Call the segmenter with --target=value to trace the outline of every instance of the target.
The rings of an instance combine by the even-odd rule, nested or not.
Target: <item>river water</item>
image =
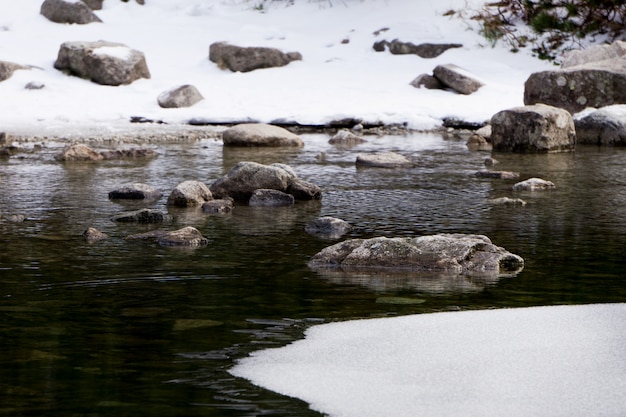
[[[556,183],[556,189],[539,192],[512,192],[513,180],[475,178],[489,153],[468,151],[463,138],[429,134],[369,137],[367,143],[350,149],[333,147],[325,134],[304,134],[304,149],[231,149],[214,140],[149,145],[160,154],[153,160],[63,164],[52,159],[63,145],[54,142],[0,161],[0,210],[4,217],[22,213],[27,219],[22,223],[0,222],[0,415],[93,416],[316,416],[304,403],[256,387],[227,373],[233,362],[254,350],[283,345],[301,337],[307,327],[328,321],[460,310],[564,304],[626,302],[626,148],[579,147],[576,152],[544,155],[493,154],[500,163],[492,169],[520,172],[521,180],[536,176]],[[488,281],[461,277],[444,281],[422,276],[346,275],[313,272],[305,264],[320,249],[336,242],[308,235],[303,226],[319,216],[336,216],[353,224],[353,230],[343,238],[386,236],[415,236],[445,232],[486,234],[496,244],[524,258],[527,266],[517,276]],[[254,208],[239,206],[229,215],[206,215],[195,209],[169,209],[174,223],[157,226],[112,223],[111,216],[145,206],[167,211],[166,196],[181,181],[194,179],[209,184],[240,161],[290,164],[300,177],[323,188],[322,202],[300,203],[290,208]],[[151,242],[124,241],[125,235],[159,228],[174,229],[189,225],[197,228],[211,241],[207,247],[185,250],[160,247]],[[165,193],[159,201],[122,204],[108,200],[108,192],[127,182],[145,182]],[[395,151],[415,161],[415,167],[395,169],[358,169],[354,162],[358,152]],[[90,226],[110,234],[109,240],[87,245],[80,235]],[[500,197],[523,198],[525,206],[494,206],[489,200]]]

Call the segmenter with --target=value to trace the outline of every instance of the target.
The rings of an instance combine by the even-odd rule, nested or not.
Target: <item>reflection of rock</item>
[[[283,235],[302,229],[302,224],[317,216],[320,208],[320,203],[316,201],[310,202],[301,202],[293,206],[265,208],[263,207],[238,206],[229,217],[229,224],[233,226],[237,233],[246,236],[264,236]]]
[[[313,256],[309,263],[310,268],[338,268],[344,271],[377,270],[407,270],[453,274],[464,274],[494,276],[517,273],[523,269],[524,260],[520,257],[492,244],[488,237],[481,235],[449,234],[440,234],[413,238],[393,238],[381,237],[369,239],[352,239],[327,247]]]

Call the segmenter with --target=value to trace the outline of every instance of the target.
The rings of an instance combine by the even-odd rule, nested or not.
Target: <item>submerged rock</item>
[[[163,194],[152,187],[146,184],[140,183],[131,183],[122,186],[112,191],[108,194],[109,199],[125,199],[138,200],[143,199],[150,200],[159,199]]]
[[[310,234],[328,238],[337,238],[351,230],[352,226],[347,222],[341,219],[328,216],[322,217],[308,223],[305,227],[305,231]]]
[[[110,236],[107,234],[102,232],[95,228],[91,227],[90,227],[85,231],[83,232],[82,237],[89,243],[94,243],[103,240],[108,239]]]
[[[134,211],[127,212],[116,215],[111,218],[112,221],[119,222],[125,222],[148,223],[162,223],[170,218],[157,210],[147,208]]]

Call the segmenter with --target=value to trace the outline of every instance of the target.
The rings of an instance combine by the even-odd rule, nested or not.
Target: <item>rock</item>
[[[305,145],[300,137],[281,127],[267,124],[257,123],[247,123],[245,124],[240,124],[225,130],[222,135],[224,146],[249,146],[272,147],[288,146],[295,147],[301,147]]]
[[[371,167],[392,168],[412,166],[413,164],[409,159],[402,155],[392,152],[376,152],[378,153],[364,154],[358,154],[356,158],[356,166]]]
[[[604,145],[615,145],[622,146],[626,145],[626,106],[622,105],[616,105],[599,109],[579,119],[574,119],[577,143],[581,144]]]
[[[292,170],[287,170],[280,166],[272,165],[265,165],[254,162],[248,162],[244,161],[239,163],[234,167],[224,176],[212,183],[209,188],[214,197],[219,198],[231,197],[236,201],[248,202],[250,198],[255,190],[260,189],[271,189],[286,192],[288,187],[293,181],[296,178]]]
[[[1,218],[2,221],[10,223],[23,223],[26,219],[25,215],[19,214],[11,214]]]
[[[129,222],[146,224],[161,223],[170,219],[165,215],[157,210],[144,208],[139,210],[132,211],[119,214],[112,217],[111,220],[117,222]]]
[[[20,70],[31,69],[31,67],[22,65],[15,63],[4,61],[0,61],[0,82],[4,81],[11,77],[15,71]]]
[[[208,239],[203,236],[200,231],[193,227],[184,227],[184,228],[170,232],[166,232],[158,236],[157,239],[158,244],[162,246],[173,246],[196,247],[206,246],[209,242]]]
[[[103,1],[105,0],[82,0],[90,9],[95,10],[101,10],[103,5]]]
[[[568,68],[595,62],[622,58],[626,53],[626,42],[618,40],[609,45],[603,44],[597,45],[593,45],[583,49],[569,51],[565,53],[561,64],[561,68]]]
[[[423,87],[427,89],[445,89],[446,85],[442,83],[439,79],[432,75],[428,74],[421,74],[409,83],[414,87],[417,88]]]
[[[83,144],[76,144],[65,148],[60,154],[55,155],[55,159],[59,161],[68,162],[95,161],[99,161],[103,159],[103,156],[88,146]]]
[[[158,154],[154,150],[147,148],[132,148],[128,149],[120,149],[104,151],[100,152],[104,160],[111,160],[134,159],[147,159],[156,157]]]
[[[353,133],[346,129],[341,129],[329,139],[329,144],[337,145],[339,146],[350,147],[355,146],[359,144],[367,142],[366,140],[359,136]]]
[[[491,157],[487,157],[489,158],[485,158],[484,163],[485,166],[491,166],[495,165],[499,163],[499,161]]]
[[[531,104],[542,103],[565,109],[572,113],[576,113],[588,107],[598,108],[616,104],[626,103],[626,59],[620,58],[602,60],[556,70],[544,71],[531,74],[525,83],[524,104]]]
[[[167,205],[171,206],[184,207],[202,206],[204,203],[213,199],[212,193],[206,185],[200,181],[188,180],[177,185],[173,191],[170,194],[167,201]]]
[[[519,198],[499,197],[501,198],[497,198],[489,200],[489,204],[490,203],[494,205],[507,205],[520,206],[524,206],[528,203],[527,202]]]
[[[258,207],[262,206],[266,207],[283,206],[289,206],[294,204],[295,200],[293,196],[284,192],[276,190],[270,189],[257,189],[253,191],[253,192],[248,202],[250,206]]]
[[[280,67],[284,66],[293,61],[302,59],[301,53],[293,52],[285,53],[275,48],[261,47],[242,47],[228,44],[227,42],[218,42],[210,45],[209,52],[209,60],[217,64],[220,69],[228,69],[234,72],[247,72],[263,68]]]
[[[91,227],[90,227],[85,231],[83,232],[82,237],[89,243],[94,243],[103,240],[108,239],[110,236],[105,233],[102,232],[95,228]]]
[[[234,207],[233,199],[228,198],[223,199],[217,199],[205,202],[202,206],[202,211],[205,213],[212,213],[219,214],[228,213],[232,211]]]
[[[551,189],[555,187],[555,184],[553,182],[544,180],[539,178],[531,178],[524,181],[516,183],[513,187],[513,191],[525,191],[546,190]]]
[[[574,123],[571,116],[566,110],[541,104],[530,106],[517,107],[499,112],[492,117],[491,122],[492,130],[491,141],[494,150],[501,151],[524,152],[552,152],[574,150],[576,139]]]
[[[154,200],[160,198],[163,194],[150,186],[142,183],[131,183],[123,186],[113,191],[108,194],[109,199],[126,199],[137,200],[141,199],[150,200]]]
[[[453,48],[459,48],[463,46],[462,44],[442,44],[424,43],[417,45],[410,42],[405,42],[395,39],[391,42],[383,41],[379,41],[374,44],[373,48],[377,51],[384,51],[386,46],[391,53],[396,55],[411,54],[417,55],[422,58],[434,58],[442,54],[446,51]]]
[[[393,238],[381,237],[369,239],[352,239],[327,247],[312,257],[308,264],[312,268],[338,268],[349,271],[380,269],[409,270],[428,272],[434,271],[461,274],[494,275],[519,273],[524,267],[524,259],[493,244],[490,239],[482,235],[450,234],[439,234],[414,238]]]
[[[35,81],[31,81],[26,84],[24,88],[28,90],[39,90],[44,88],[45,86],[43,83]]]
[[[352,226],[347,222],[341,219],[328,216],[322,217],[308,223],[305,227],[305,231],[310,234],[332,239],[340,237],[351,230]]]
[[[204,99],[204,98],[200,93],[195,86],[189,85],[184,85],[173,88],[162,93],[158,96],[157,101],[160,107],[165,108],[175,108],[190,107]]]
[[[470,150],[475,151],[491,151],[493,148],[492,144],[484,137],[478,134],[474,133],[470,137],[466,143],[466,145]]]
[[[315,184],[305,181],[299,178],[293,178],[290,183],[285,192],[291,195],[298,201],[320,200],[322,197],[322,191],[320,187]]]
[[[492,127],[489,123],[477,129],[474,133],[481,136],[486,139],[490,140],[492,133]]]
[[[145,78],[150,78],[150,73],[143,53],[130,48],[123,44],[103,41],[91,42],[79,42],[66,42],[61,45],[54,67],[59,70],[87,79],[99,84],[116,86],[129,84],[138,79]]]
[[[0,146],[11,146],[13,142],[11,135],[10,135],[5,132],[0,132]]]
[[[450,88],[462,94],[468,95],[473,93],[483,86],[484,84],[477,79],[465,69],[453,64],[437,65],[433,71],[433,75],[445,85]]]
[[[91,8],[83,1],[69,0],[45,0],[40,9],[40,14],[41,14],[51,21],[56,23],[79,24],[86,24],[96,22],[102,22],[93,12]]]
[[[519,178],[520,174],[518,172],[504,171],[477,171],[474,175],[479,178],[505,179],[514,179]]]

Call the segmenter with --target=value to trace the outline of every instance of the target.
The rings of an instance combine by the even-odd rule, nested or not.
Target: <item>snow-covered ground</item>
[[[460,18],[459,13],[444,17],[444,11],[455,10],[468,16],[483,3],[475,0],[410,1],[390,0],[296,0],[294,5],[278,0],[147,0],[143,7],[133,1],[105,0],[103,9],[95,12],[104,22],[85,25],[67,25],[50,22],[39,13],[42,0],[0,0],[0,60],[38,67],[18,71],[9,79],[0,83],[0,131],[27,127],[39,131],[50,128],[71,129],[88,126],[126,126],[131,116],[141,116],[173,123],[183,123],[194,117],[226,122],[251,119],[266,122],[282,118],[305,124],[319,124],[346,117],[358,117],[370,122],[405,123],[415,129],[429,129],[440,125],[442,117],[455,117],[470,121],[486,121],[499,110],[523,104],[523,83],[532,72],[554,67],[525,53],[512,54],[503,46],[492,47],[479,35],[475,21]],[[126,86],[104,86],[64,74],[53,68],[60,46],[64,41],[97,41],[119,42],[145,53],[151,76]],[[224,41],[243,46],[268,46],[302,53],[303,59],[284,67],[240,73],[221,70],[208,59],[209,44]],[[463,67],[486,84],[479,91],[468,96],[448,92],[413,88],[409,83],[422,72],[430,74],[436,65],[450,63]],[[437,58],[425,59],[412,55],[394,55],[373,50],[374,41],[397,39],[416,43],[462,43],[462,48],[449,50]],[[183,84],[194,84],[206,99],[186,109],[161,109],[157,103],[157,96],[164,91]],[[32,81],[45,84],[42,90],[26,90],[23,86]],[[373,33],[383,28],[390,28],[377,36]]]
[[[282,348],[260,351],[245,359],[231,371],[234,375],[250,379],[254,383],[283,394],[303,399],[314,409],[332,417],[413,417],[417,416],[440,417],[460,416],[479,417],[522,417],[541,416],[584,417],[593,416],[620,417],[626,414],[626,304],[544,307],[441,313],[327,324],[308,329],[305,339]]]

